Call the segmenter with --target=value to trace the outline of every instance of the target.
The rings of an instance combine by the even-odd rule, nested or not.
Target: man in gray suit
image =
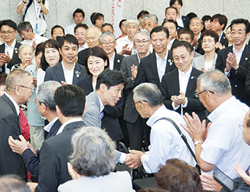
[[[125,77],[123,75],[120,71],[106,69],[99,75],[97,79],[96,90],[89,94],[86,98],[86,108],[85,112],[82,117],[83,121],[86,125],[87,126],[101,127],[101,120],[103,117],[103,110],[105,105],[115,106],[121,97],[123,88],[126,81]],[[126,155],[118,152],[117,150],[116,153],[116,163],[121,162],[119,163],[123,163],[127,161],[130,156],[131,155]]]
[[[133,95],[132,91],[134,87],[134,81],[136,77],[137,73],[137,68],[139,65],[141,57],[142,58],[143,58],[149,54],[150,40],[150,35],[148,31],[144,29],[142,29],[136,33],[134,37],[134,41],[135,47],[138,53],[124,58],[121,66],[121,70],[127,79],[127,83],[124,89],[124,95],[128,99],[124,99],[125,103],[124,114],[124,119],[126,122],[128,132],[130,141],[130,148],[140,150],[142,146],[143,128],[143,122],[142,124],[143,119],[142,119],[137,111],[133,106],[132,104],[133,100]]]

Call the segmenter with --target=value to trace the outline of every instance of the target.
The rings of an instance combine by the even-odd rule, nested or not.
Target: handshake
[[[135,169],[141,166],[142,166],[141,160],[141,156],[145,154],[146,153],[136,150],[130,150],[130,153],[126,154],[126,158],[124,162],[124,164],[128,166],[130,168]]]

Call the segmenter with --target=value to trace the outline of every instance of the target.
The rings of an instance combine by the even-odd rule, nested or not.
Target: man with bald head
[[[95,27],[91,27],[87,29],[86,34],[86,41],[89,48],[83,50],[78,53],[78,63],[82,65],[84,65],[84,60],[85,56],[89,49],[90,48],[94,47],[95,46],[99,46],[99,38],[101,34],[101,31],[97,28]]]
[[[11,72],[8,76],[6,80],[6,93],[0,97],[0,133],[1,131],[0,140],[0,175],[15,174],[20,176],[24,181],[27,177],[26,173],[26,169],[21,156],[13,152],[8,144],[8,139],[10,135],[15,139],[19,139],[19,135],[21,135],[19,106],[25,103],[29,102],[29,101],[34,89],[33,80],[28,71],[21,70],[15,70]]]

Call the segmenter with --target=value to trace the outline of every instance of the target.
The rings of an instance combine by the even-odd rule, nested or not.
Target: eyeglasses
[[[8,35],[13,33],[14,32],[15,32],[15,30],[13,31],[1,31],[1,34],[6,35],[4,34],[8,34]]]
[[[136,104],[137,103],[141,103],[142,101],[145,102],[149,102],[146,100],[142,100],[138,101],[134,102],[134,101],[131,103],[134,108]]]
[[[138,44],[143,43],[144,44],[150,41],[151,40],[147,40],[143,39],[144,40],[136,40],[135,43]]]
[[[103,44],[105,46],[114,44],[116,42],[102,42],[104,43],[100,43]]]
[[[34,91],[34,86],[30,87],[25,86],[21,85],[17,85],[20,87],[29,89],[33,91]]]
[[[198,93],[197,92],[196,90],[194,95],[196,95],[194,96],[198,98],[200,94],[201,94],[207,91],[213,94],[214,94],[214,92],[209,90],[204,90]]]
[[[34,98],[33,102],[36,104],[39,103],[40,106],[42,103],[47,107],[49,107],[43,102],[39,102],[37,98],[38,97]]]

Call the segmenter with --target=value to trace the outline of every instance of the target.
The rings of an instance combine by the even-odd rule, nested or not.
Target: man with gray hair
[[[112,69],[120,70],[121,64],[124,57],[125,56],[120,55],[115,52],[116,44],[117,46],[116,39],[113,33],[109,32],[105,32],[104,34],[103,32],[99,39],[100,47],[107,53],[109,60],[109,69],[114,70]]]
[[[141,59],[147,56],[150,52],[149,53],[150,41],[150,36],[149,32],[145,29],[141,29],[140,31],[137,31],[134,37],[134,45],[137,51],[137,54],[134,54],[130,56],[124,58],[121,66],[121,70],[127,79],[127,84],[126,84],[124,89],[124,93],[127,97],[125,102],[124,115],[124,119],[126,122],[128,133],[129,134],[130,146],[131,149],[141,150],[142,146],[142,143],[143,135],[145,135],[146,141],[146,145],[148,145],[149,135],[150,129],[148,129],[139,114],[133,106],[132,103],[133,99],[133,95],[132,91],[134,87],[134,82],[137,75],[137,68],[139,65]]]
[[[144,16],[142,21],[142,25],[143,29],[146,29],[149,33],[151,32],[153,28],[158,26],[158,17],[154,14],[149,14],[145,16]]]
[[[128,19],[126,22],[127,36],[120,38],[117,40],[117,44],[116,49],[118,54],[126,56],[131,55],[136,53],[136,49],[135,51],[133,41],[135,33],[139,30],[139,21],[137,20],[132,19]]]
[[[163,104],[162,96],[160,91],[158,87],[154,84],[150,83],[143,83],[134,88],[133,92],[134,92],[133,98],[135,107],[137,111],[138,111],[142,118],[149,118],[147,123],[151,128],[150,139],[151,143],[149,147],[149,151],[145,153],[140,151],[132,150],[131,151],[135,158],[127,163],[128,167],[135,168],[142,164],[144,168],[147,173],[155,173],[164,165],[168,159],[177,158],[186,162],[190,165],[194,167],[195,166],[195,162],[194,158],[176,128],[171,122],[165,118],[168,118],[175,122],[179,127],[182,133],[186,136],[187,142],[194,152],[194,145],[191,138],[185,130],[185,129],[180,126],[185,123],[181,115],[171,110],[168,110]]]
[[[56,105],[54,101],[54,94],[56,89],[61,86],[61,84],[55,81],[48,81],[41,84],[38,89],[37,96],[35,99],[35,101],[37,105],[39,113],[45,118],[49,121],[49,124],[44,127],[44,128],[46,132],[46,139],[50,138],[52,136],[56,135],[57,131],[61,126],[60,120],[59,122],[56,111]],[[11,148],[14,152],[19,154],[21,155],[26,167],[30,173],[36,177],[38,177],[39,170],[38,165],[39,167],[39,158],[40,150],[36,151],[36,153],[34,153],[35,151],[31,145],[21,136],[20,137],[21,141],[17,140],[14,140],[11,136],[9,139],[9,144]]]
[[[242,167],[245,171],[249,165],[250,147],[245,143],[242,135],[242,131],[238,126],[243,124],[244,116],[248,112],[249,108],[234,97],[232,96],[230,83],[227,77],[221,72],[217,70],[212,71],[207,71],[199,76],[197,82],[197,91],[196,95],[211,114],[207,118],[212,122],[207,125],[205,119],[201,122],[195,113],[192,114],[193,118],[187,113],[184,118],[187,124],[182,126],[188,131],[195,144],[195,152],[196,158],[203,172],[208,172],[209,175],[202,175],[201,178],[204,184],[204,190],[215,191],[222,188],[217,182],[217,189],[213,188],[212,183],[216,183],[212,175],[212,171],[214,167],[217,167],[232,179],[238,177],[236,170],[232,167],[236,166],[237,162],[241,164]]]

